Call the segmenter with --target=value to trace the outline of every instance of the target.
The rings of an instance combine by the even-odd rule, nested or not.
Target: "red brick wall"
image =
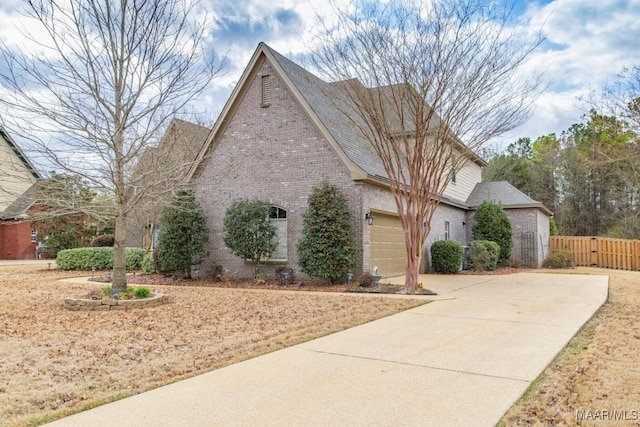
[[[0,224],[0,259],[18,260],[23,259],[36,259],[36,250],[37,244],[31,241],[31,226],[29,222],[4,222]]]

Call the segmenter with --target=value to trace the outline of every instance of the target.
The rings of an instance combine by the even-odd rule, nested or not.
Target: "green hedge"
[[[469,243],[469,257],[471,268],[475,271],[492,271],[496,269],[500,253],[500,247],[496,242],[484,240],[474,240]]]
[[[141,274],[147,275],[156,273],[156,270],[153,257],[153,252],[148,252],[144,257],[141,263]]]
[[[94,268],[97,270],[113,269],[113,247],[86,247],[84,248],[79,248],[63,250],[58,253],[56,260],[57,268],[63,270],[90,270]],[[140,269],[142,261],[145,255],[145,251],[140,248],[125,248],[126,264],[126,270],[135,270]]]
[[[449,274],[456,273],[460,270],[464,254],[462,243],[452,240],[443,240],[435,242],[431,245],[431,264],[434,271],[438,273],[447,273]]]

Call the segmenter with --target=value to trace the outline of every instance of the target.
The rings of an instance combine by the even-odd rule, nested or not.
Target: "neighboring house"
[[[208,217],[210,256],[203,266],[202,272],[216,264],[247,277],[251,274],[251,266],[229,252],[223,241],[223,217],[234,200],[256,198],[272,204],[272,220],[278,227],[278,246],[266,272],[270,272],[277,265],[287,265],[298,271],[296,246],[301,234],[302,219],[312,187],[325,178],[341,189],[348,201],[348,207],[355,220],[356,239],[361,248],[356,271],[371,271],[375,266],[383,276],[405,274],[405,250],[403,232],[397,213],[394,199],[388,188],[385,171],[370,145],[335,106],[334,100],[340,96],[336,85],[324,82],[261,42],[255,52],[208,138],[190,175],[198,200]],[[467,202],[481,179],[481,171],[485,163],[480,157],[462,152],[470,158],[466,165],[455,172],[455,179],[447,186],[431,223],[431,231],[424,248],[437,239],[452,239],[467,244],[470,234],[470,216],[473,207]],[[423,270],[428,269],[428,251],[425,252]],[[365,219],[373,215],[372,225]],[[497,193],[493,198],[502,199]]]
[[[37,255],[36,250],[37,246],[35,233],[28,220],[28,211],[33,204],[34,200],[32,196],[41,177],[29,160],[2,126],[0,128],[0,259],[35,259]]]
[[[207,127],[174,118],[169,125],[158,146],[147,149],[140,159],[133,175],[134,187],[140,198],[132,212],[128,215],[127,246],[144,248],[148,250],[154,246],[154,239],[158,231],[158,223],[162,209],[172,201],[177,187],[182,183],[212,129]]]

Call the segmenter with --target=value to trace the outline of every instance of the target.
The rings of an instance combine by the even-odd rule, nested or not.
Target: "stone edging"
[[[81,297],[69,297],[64,300],[63,308],[75,311],[93,311],[116,310],[126,310],[130,309],[156,306],[167,302],[167,296],[161,293],[157,293],[148,298],[121,300],[107,299],[91,300]]]

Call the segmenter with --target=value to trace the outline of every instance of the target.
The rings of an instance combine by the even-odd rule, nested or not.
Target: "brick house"
[[[201,268],[206,272],[214,263],[249,277],[252,267],[228,251],[223,242],[223,217],[234,200],[258,198],[274,206],[272,219],[278,228],[278,247],[268,266],[262,270],[270,274],[277,265],[287,265],[298,272],[296,246],[301,233],[302,219],[312,187],[325,178],[341,189],[348,201],[348,207],[355,220],[356,239],[361,248],[356,271],[371,271],[375,266],[384,277],[405,274],[405,251],[403,233],[393,197],[388,189],[385,172],[370,145],[345,119],[342,113],[336,110],[331,98],[332,85],[321,80],[261,42],[255,52],[207,139],[190,174],[195,193],[208,218],[211,255]],[[481,179],[481,171],[485,163],[480,157],[466,153],[470,158],[448,185],[431,223],[432,229],[425,245],[427,249],[434,240],[455,239],[466,245],[470,237],[470,214],[473,208],[468,201]],[[429,251],[425,251],[423,270],[428,268]],[[548,243],[548,209],[545,213]],[[373,219],[372,225],[365,219],[371,215]],[[536,226],[545,227],[544,218]]]
[[[28,210],[32,207],[33,201],[32,195],[36,190],[37,182],[42,178],[23,152],[1,125],[0,127],[0,162],[1,166],[0,175],[0,259],[16,260],[21,259],[34,259],[38,256],[36,252],[37,246],[34,232],[28,220]]]
[[[158,223],[163,207],[170,203],[175,195],[176,188],[182,183],[208,136],[210,128],[175,118],[171,122],[157,146],[147,148],[136,166],[134,173],[134,191],[140,194],[140,198],[135,206],[128,216],[127,223],[126,245],[132,247],[140,247],[149,250],[153,248],[158,229]]]

